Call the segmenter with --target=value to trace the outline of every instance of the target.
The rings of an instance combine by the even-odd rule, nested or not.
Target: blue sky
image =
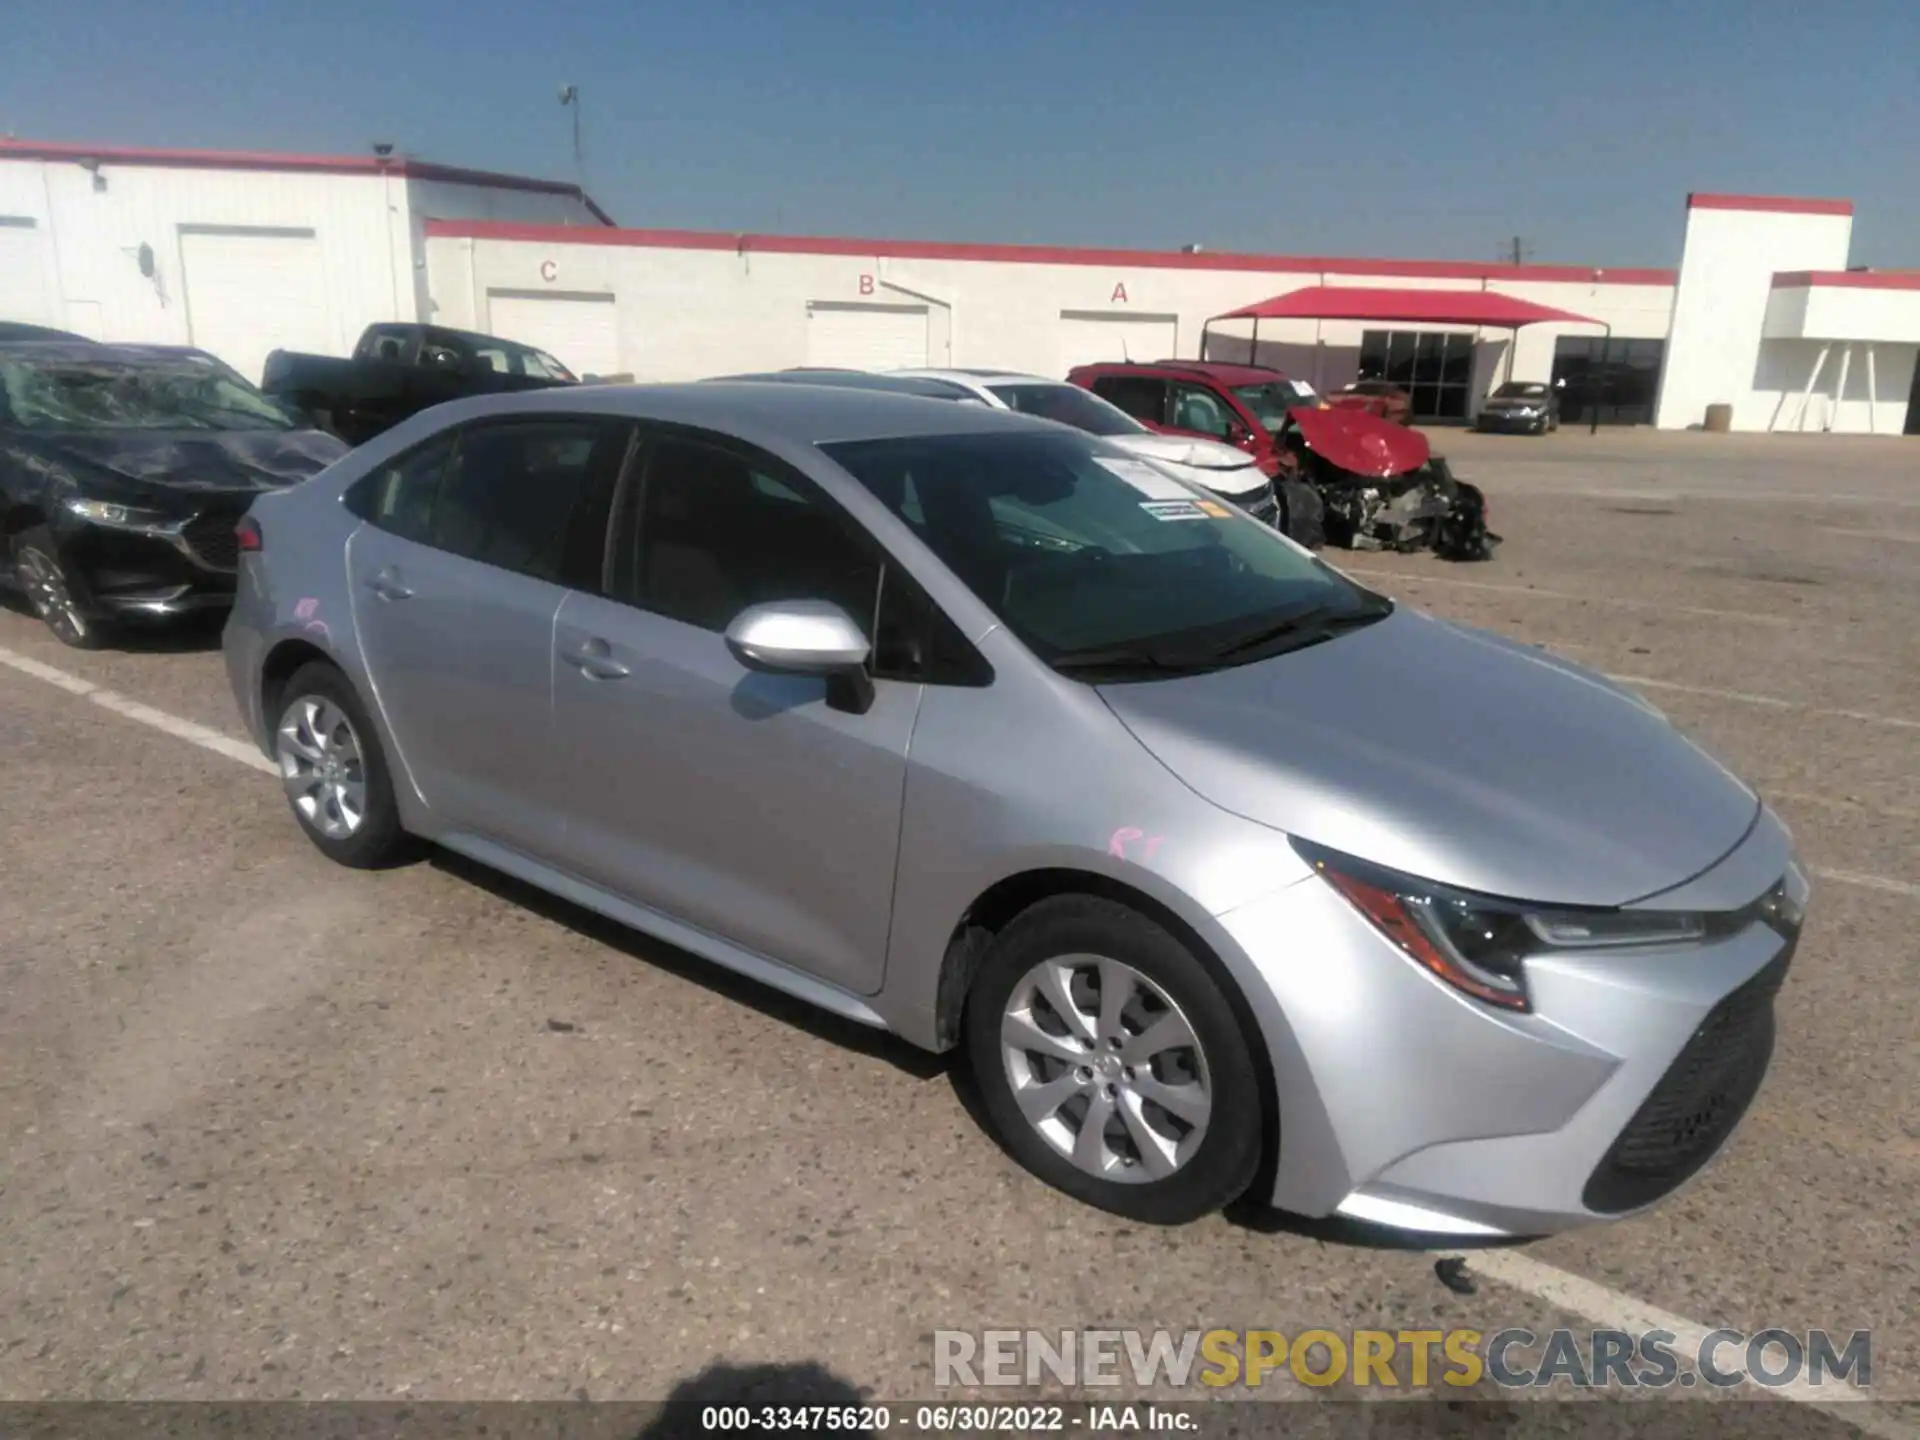
[[[1492,0],[1174,4],[892,0],[551,0],[546,4],[432,0],[157,0],[14,0],[0,47],[0,133],[59,140],[360,153],[376,138],[437,160],[568,178],[574,169],[561,81],[582,90],[588,186],[622,224],[963,240],[1210,248],[1420,258],[1491,258],[1517,233],[1540,261],[1654,266],[1677,262],[1687,190],[1850,197],[1856,202],[1855,263],[1920,266],[1920,3],[1843,0],[1820,7],[1769,0]]]

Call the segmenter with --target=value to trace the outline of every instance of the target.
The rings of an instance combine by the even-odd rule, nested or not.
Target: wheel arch
[[[39,505],[22,501],[17,501],[5,506],[4,510],[0,510],[0,538],[10,542],[13,537],[33,527],[47,523],[47,516]]]
[[[1280,1103],[1268,1037],[1238,976],[1200,929],[1164,899],[1112,875],[1064,865],[1024,869],[999,879],[978,895],[955,924],[942,960],[936,993],[934,1036],[937,1050],[951,1049],[958,1041],[965,1009],[977,973],[995,937],[1018,916],[1042,901],[1061,896],[1081,896],[1113,900],[1159,925],[1183,943],[1215,980],[1233,1013],[1255,1065],[1262,1101],[1262,1157],[1249,1195],[1270,1194],[1278,1158]]]
[[[264,725],[270,731],[279,718],[279,704],[284,686],[302,667],[310,663],[321,662],[345,671],[335,656],[309,639],[289,636],[272,645],[263,658],[259,670],[258,691]]]

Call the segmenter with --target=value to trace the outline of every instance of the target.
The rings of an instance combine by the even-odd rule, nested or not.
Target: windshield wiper
[[[1363,626],[1385,617],[1392,609],[1391,604],[1383,603],[1355,610],[1335,610],[1318,605],[1293,613],[1236,637],[1211,652],[1213,659],[1220,660],[1241,657],[1255,650],[1263,650],[1270,654],[1280,654],[1326,640],[1343,631]]]
[[[1205,668],[1206,661],[1192,656],[1175,656],[1140,645],[1115,645],[1065,652],[1054,657],[1049,663],[1059,673],[1073,675],[1089,672],[1148,672],[1162,674],[1186,673],[1196,668]]]

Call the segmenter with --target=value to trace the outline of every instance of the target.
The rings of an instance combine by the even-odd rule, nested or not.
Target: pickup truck
[[[459,398],[579,383],[579,378],[554,357],[533,347],[486,335],[418,323],[376,323],[366,328],[349,359],[275,349],[266,359],[261,390],[351,445],[358,445],[429,406]]]

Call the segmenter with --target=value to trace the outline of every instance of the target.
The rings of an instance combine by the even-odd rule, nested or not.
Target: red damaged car
[[[1246,450],[1283,491],[1289,513],[1298,516],[1304,490],[1319,499],[1325,540],[1350,549],[1432,550],[1449,559],[1486,559],[1500,539],[1485,528],[1485,500],[1478,488],[1454,478],[1445,460],[1432,455],[1424,435],[1361,409],[1330,406],[1312,387],[1265,367],[1217,362],[1167,360],[1154,362],[1105,362],[1075,367],[1066,377],[1158,431],[1217,439]],[[1302,527],[1295,520],[1287,529],[1299,539]]]

